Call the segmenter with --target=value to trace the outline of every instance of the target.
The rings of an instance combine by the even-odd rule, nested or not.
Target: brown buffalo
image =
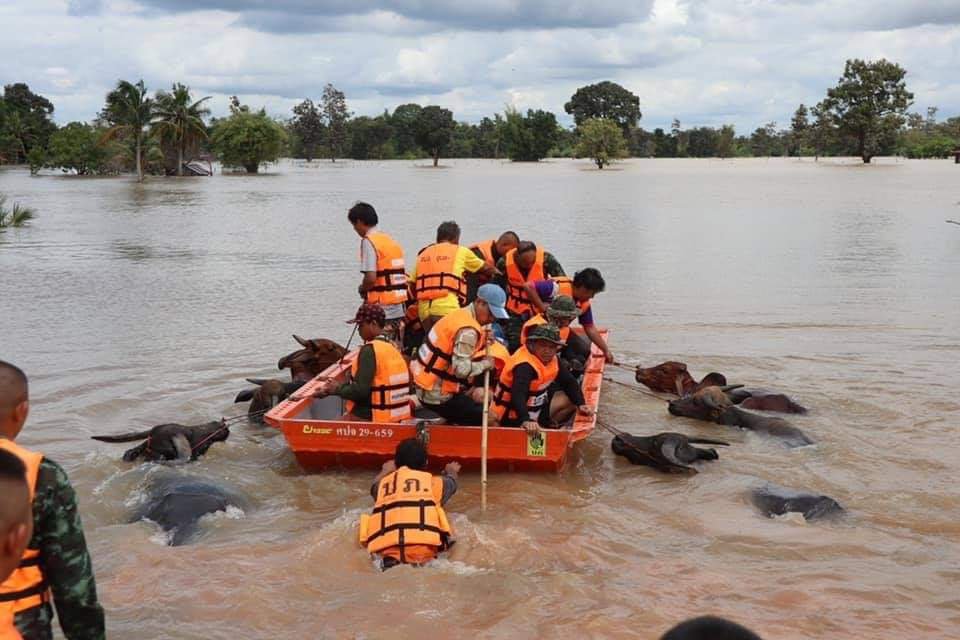
[[[269,410],[284,400],[303,385],[305,381],[284,382],[276,379],[252,379],[248,378],[247,381],[257,386],[257,389],[246,389],[237,395],[234,402],[237,403],[249,401],[248,416],[250,422],[263,424],[263,415]]]
[[[669,402],[669,412],[673,415],[713,422],[724,425],[735,426],[780,438],[790,447],[805,446],[814,442],[802,431],[781,418],[767,416],[744,410],[734,404],[728,394],[739,386],[709,386]]]
[[[289,354],[279,360],[278,365],[279,370],[290,369],[292,380],[304,382],[308,381],[332,365],[338,362],[347,352],[345,348],[333,341],[326,339],[304,339],[294,334],[293,337],[303,348]]]
[[[720,373],[709,373],[698,383],[690,374],[685,363],[673,361],[667,361],[653,367],[645,368],[637,367],[635,377],[637,382],[646,386],[652,390],[663,393],[674,393],[682,396],[695,391],[706,386],[717,385],[726,385],[726,378]]]

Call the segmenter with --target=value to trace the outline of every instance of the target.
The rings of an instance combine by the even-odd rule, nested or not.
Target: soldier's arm
[[[44,458],[40,465],[34,504],[36,529],[32,546],[39,549],[40,567],[50,587],[61,629],[68,640],[101,640],[105,638],[104,612],[98,600],[92,564],[85,540],[75,492],[64,470],[56,463]]]
[[[552,277],[558,277],[566,275],[562,266],[556,258],[550,253],[546,251],[544,258],[544,270],[547,276]]]

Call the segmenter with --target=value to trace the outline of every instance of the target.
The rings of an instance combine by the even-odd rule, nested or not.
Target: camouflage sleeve
[[[45,458],[40,465],[34,503],[34,534],[30,547],[39,549],[41,569],[51,589],[61,629],[68,640],[101,640],[105,638],[104,612],[98,601],[91,559],[87,549],[75,493],[65,471],[56,463]]]
[[[505,258],[500,258],[496,264],[496,268],[502,274],[494,278],[493,282],[498,285],[506,291],[507,289],[506,266]]]
[[[544,260],[544,270],[547,276],[552,277],[558,277],[566,275],[561,264],[559,262],[551,253],[545,251]]]

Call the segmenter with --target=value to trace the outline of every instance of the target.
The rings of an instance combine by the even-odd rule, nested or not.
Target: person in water
[[[445,513],[443,507],[456,491],[460,464],[455,462],[448,463],[440,476],[435,476],[427,472],[427,449],[417,437],[400,441],[395,451],[394,459],[386,462],[371,486],[371,495],[375,502],[372,514],[362,514],[360,525],[360,542],[379,562],[383,571],[400,564],[422,565],[436,558],[438,554],[452,546],[454,533]]]
[[[364,343],[352,365],[350,382],[340,384],[333,379],[318,388],[313,395],[320,398],[330,395],[335,395],[347,400],[345,420],[363,420],[384,423],[398,423],[412,419],[409,368],[399,349],[383,335],[386,322],[385,313],[379,305],[365,303],[360,306],[352,320],[347,322],[357,324],[359,334]]]
[[[103,639],[105,635],[104,612],[98,600],[93,570],[84,535],[75,492],[64,470],[55,462],[14,442],[20,433],[29,414],[29,394],[27,377],[20,368],[0,360],[0,448],[17,456],[24,464],[31,493],[33,520],[33,533],[19,568],[0,585],[0,616],[12,612],[16,626],[22,635],[29,640],[46,640],[52,638],[51,622],[53,617],[51,595],[64,636],[69,640]]]
[[[0,582],[5,581],[18,567],[32,532],[32,517],[28,484],[26,477],[26,467],[16,455],[0,448]],[[22,640],[21,636],[14,624],[12,611],[0,611],[0,640]]]

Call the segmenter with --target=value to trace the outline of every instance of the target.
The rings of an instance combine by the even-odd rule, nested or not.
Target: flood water
[[[731,617],[768,638],[956,638],[960,629],[960,451],[956,436],[960,421],[960,229],[943,221],[960,217],[960,168],[944,161],[888,161],[866,167],[805,160],[632,160],[600,173],[584,162],[556,161],[524,166],[492,161],[449,161],[437,171],[409,162],[280,163],[265,175],[149,180],[30,177],[25,170],[0,170],[0,192],[37,209],[31,227],[0,234],[0,357],[17,363],[31,375],[32,413],[21,440],[65,465],[76,487],[112,638],[433,637],[443,628],[456,637],[656,637],[678,620],[709,613]],[[231,402],[248,377],[275,376],[277,359],[297,347],[290,334],[346,340],[357,303],[358,239],[344,216],[358,198],[375,204],[383,227],[412,252],[431,242],[439,221],[457,219],[468,244],[512,228],[553,252],[569,272],[595,265],[608,283],[593,307],[620,361],[650,365],[669,359],[686,361],[696,377],[719,370],[731,381],[786,391],[812,411],[790,419],[818,442],[792,451],[762,436],[669,416],[664,404],[625,387],[605,385],[600,416],[633,434],[673,431],[725,438],[733,444],[693,477],[663,475],[614,457],[603,430],[578,445],[561,475],[492,475],[488,511],[481,514],[478,475],[467,474],[449,508],[460,539],[447,559],[425,569],[400,568],[379,575],[355,541],[358,515],[370,506],[370,472],[304,473],[274,430],[244,425],[183,472],[224,483],[248,497],[246,510],[208,519],[196,544],[171,549],[153,524],[126,522],[156,466],[121,463],[124,446],[92,442],[88,436],[141,429],[166,421],[193,424],[245,411]],[[831,495],[848,509],[846,520],[828,525],[759,516],[746,494],[764,482]],[[609,374],[630,383],[627,371]]]

